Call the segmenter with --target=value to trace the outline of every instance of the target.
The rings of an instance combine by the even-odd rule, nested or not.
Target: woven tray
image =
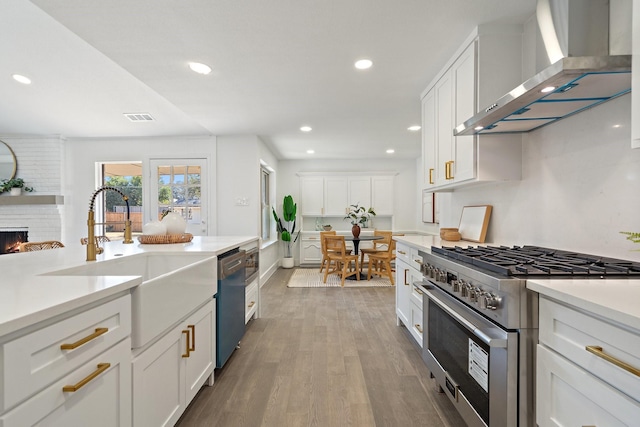
[[[178,234],[156,235],[142,235],[138,236],[138,239],[141,244],[164,244],[185,243],[189,242],[193,239],[193,235],[189,233],[185,233],[183,234]]]

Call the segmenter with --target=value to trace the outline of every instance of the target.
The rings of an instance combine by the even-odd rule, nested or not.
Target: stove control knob
[[[469,294],[469,290],[471,286],[471,285],[467,283],[463,280],[460,280],[461,284],[461,289],[460,291],[461,297],[468,298]]]
[[[453,280],[451,286],[452,284],[452,291],[455,293],[459,293],[461,288],[460,281],[458,280]]]
[[[468,298],[471,302],[475,302],[478,300],[478,296],[480,292],[480,289],[472,285],[469,285],[468,288]]]
[[[491,293],[485,292],[479,296],[478,300],[478,304],[480,309],[491,310],[495,310],[500,306],[501,298]]]

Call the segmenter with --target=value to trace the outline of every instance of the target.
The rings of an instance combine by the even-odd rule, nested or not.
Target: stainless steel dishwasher
[[[245,266],[246,252],[237,248],[218,256],[218,290],[215,297],[216,301],[216,368],[222,368],[240,342],[245,332]]]

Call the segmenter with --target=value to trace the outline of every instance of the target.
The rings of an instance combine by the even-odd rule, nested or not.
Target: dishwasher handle
[[[220,280],[230,276],[239,271],[245,268],[246,254],[245,250],[242,250],[234,254],[218,260],[218,275]]]

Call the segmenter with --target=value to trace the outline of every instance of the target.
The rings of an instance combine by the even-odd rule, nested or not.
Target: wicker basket
[[[138,241],[142,244],[166,244],[185,243],[189,242],[193,239],[193,235],[189,233],[185,233],[183,234],[177,234],[155,235],[142,235],[138,236]]]

